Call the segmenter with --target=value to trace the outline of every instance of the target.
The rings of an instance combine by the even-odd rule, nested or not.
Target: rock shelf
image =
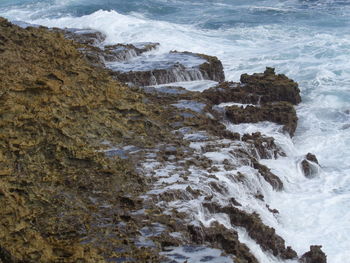
[[[283,192],[283,181],[259,161],[263,159],[273,159],[285,155],[273,139],[260,133],[239,134],[227,129],[227,122],[236,123],[271,121],[281,125],[281,132],[287,132],[292,136],[298,123],[294,106],[301,101],[297,83],[283,75],[277,75],[271,67],[263,73],[242,76],[239,83],[225,82],[222,64],[217,58],[201,54],[174,51],[161,55],[156,52],[158,43],[139,43],[104,45],[105,37],[102,33],[89,29],[50,29],[18,23],[20,27],[0,18],[0,250],[0,262],[182,262],[194,255],[200,256],[203,260],[214,259],[224,262],[259,262],[251,249],[239,239],[241,229],[267,253],[281,260],[298,259],[297,254],[272,227],[266,225],[256,212],[251,210],[248,201],[258,203],[274,217],[279,213],[264,200],[264,189]],[[219,83],[207,90],[190,91],[170,83],[200,79],[212,80]],[[301,262],[326,262],[326,257],[319,246],[312,246],[309,251],[299,258]],[[310,165],[317,165],[317,158],[309,153],[301,164],[307,177],[310,173]],[[238,103],[247,105],[222,106],[222,103]],[[168,84],[164,86],[148,87],[157,84]]]

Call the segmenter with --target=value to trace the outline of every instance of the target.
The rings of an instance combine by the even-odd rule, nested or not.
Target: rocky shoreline
[[[282,260],[293,259],[308,263],[326,263],[326,256],[318,246],[311,246],[309,252],[299,255],[270,227],[265,224],[257,213],[250,211],[236,200],[234,191],[227,184],[233,184],[243,188],[250,197],[265,205],[270,214],[279,214],[276,209],[269,207],[257,185],[264,185],[276,191],[283,191],[283,181],[259,161],[285,155],[272,138],[259,133],[241,134],[228,130],[228,124],[251,123],[269,121],[280,125],[280,131],[293,136],[297,125],[297,115],[293,106],[301,102],[299,84],[267,67],[264,73],[242,75],[239,83],[225,82],[223,67],[219,59],[207,55],[176,51],[160,56],[154,52],[159,43],[134,43],[103,46],[104,34],[93,30],[63,29],[13,25],[0,17],[0,125],[1,129],[0,146],[0,262],[186,262],[186,255],[200,252],[207,261],[217,258],[218,262],[259,262],[250,248],[238,238],[242,230],[266,252]],[[215,85],[202,91],[190,91],[171,82],[210,80]],[[308,154],[300,165],[307,177],[311,178],[317,174],[318,161],[315,155]],[[219,223],[223,214],[227,224]],[[255,175],[246,174],[247,169]]]

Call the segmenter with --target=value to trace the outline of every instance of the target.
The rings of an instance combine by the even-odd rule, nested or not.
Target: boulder
[[[314,177],[317,173],[318,168],[319,164],[317,159],[315,155],[311,153],[308,153],[305,157],[301,163],[301,167],[303,172],[305,176],[306,177],[310,178]]]
[[[293,136],[297,126],[297,117],[296,112],[292,104],[288,102],[278,102],[276,103],[269,103],[265,104],[260,107],[250,106],[245,107],[232,106],[226,107],[226,117],[232,122],[236,124],[243,123],[255,123],[265,121],[269,121],[274,122],[278,124],[283,125],[283,131],[287,132],[292,136]]]
[[[326,255],[321,249],[322,246],[310,246],[310,251],[303,254],[299,261],[302,263],[327,263],[327,259]]]

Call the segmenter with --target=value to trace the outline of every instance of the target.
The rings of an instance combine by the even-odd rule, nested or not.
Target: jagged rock
[[[260,100],[260,103],[272,102],[277,101],[284,101],[289,102],[293,104],[297,104],[301,102],[300,91],[297,83],[282,74],[275,75],[275,69],[267,67],[263,74],[258,74],[256,73],[252,75],[245,74],[241,75],[240,82],[246,85],[246,89],[250,89],[252,93],[256,93],[260,95],[263,95]]]
[[[147,86],[163,84],[174,82],[188,81],[206,79],[220,82],[224,80],[223,68],[221,62],[215,57],[187,52],[171,52],[164,55],[158,55],[158,57],[146,58],[140,58],[140,60],[133,60],[131,64],[125,64],[121,65],[115,64],[111,68],[114,72],[112,73],[115,78],[121,82],[130,83],[141,86]]]
[[[317,159],[315,155],[310,153],[308,153],[305,157],[305,158],[301,163],[301,167],[305,177],[311,178],[315,176],[316,173],[317,175],[317,167],[319,164]]]
[[[245,107],[232,106],[226,107],[226,117],[232,122],[236,124],[243,123],[254,123],[264,121],[269,121],[274,122],[278,124],[283,125],[283,130],[287,132],[292,136],[293,136],[297,126],[297,121],[298,119],[293,105],[287,102],[278,102],[276,103],[269,103],[265,104],[260,107],[250,106]]]
[[[215,203],[204,203],[203,206],[208,209],[212,213],[224,213],[228,215],[232,224],[239,227],[244,227],[247,231],[250,237],[256,241],[260,246],[263,250],[271,252],[275,256],[279,257],[282,259],[293,259],[297,258],[297,253],[290,247],[285,247],[285,241],[281,237],[276,234],[275,229],[267,226],[263,224],[260,218],[256,213],[250,214],[239,209],[233,206],[226,206],[222,207]]]
[[[249,249],[246,245],[241,243],[238,238],[238,235],[236,231],[226,229],[224,226],[216,222],[210,226],[212,227],[206,228],[197,226],[189,225],[188,228],[192,241],[198,244],[204,244],[207,242],[212,245],[225,251],[226,253],[234,255],[238,263],[239,262],[254,263],[258,263],[257,259],[252,255]]]
[[[321,249],[322,246],[310,246],[310,251],[303,254],[299,261],[302,263],[327,263],[327,259],[326,255]]]
[[[269,168],[264,165],[260,164],[256,159],[252,159],[252,164],[255,169],[257,169],[260,175],[276,190],[279,191],[283,189],[283,183],[279,177],[271,172]]]
[[[244,73],[241,77],[241,83],[228,82],[224,82],[215,87],[203,91],[203,95],[214,104],[218,104],[226,102],[233,102],[247,104],[263,104],[265,103],[282,101],[289,102],[293,104],[297,104],[301,102],[300,91],[297,83],[283,75],[282,74],[276,75],[274,69],[268,68],[263,74],[257,74],[249,75]]]
[[[244,134],[242,137],[242,141],[249,143],[252,147],[251,151],[254,156],[255,152],[259,156],[255,156],[255,158],[268,159],[277,158],[279,154],[281,156],[285,156],[285,153],[279,148],[276,145],[273,137],[267,137],[263,136],[260,132],[255,132],[257,133],[248,134]]]

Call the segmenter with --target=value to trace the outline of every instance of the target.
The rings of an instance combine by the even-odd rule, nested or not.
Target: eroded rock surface
[[[256,213],[245,211],[245,205],[240,203],[238,192],[228,186],[228,182],[244,187],[244,191],[272,213],[278,213],[266,204],[260,187],[271,187],[277,191],[283,188],[283,182],[265,166],[259,162],[261,158],[275,158],[284,154],[272,139],[258,133],[241,135],[228,130],[224,124],[225,112],[216,110],[214,105],[225,101],[259,104],[263,112],[232,107],[229,111],[232,115],[257,121],[268,120],[285,125],[291,133],[295,127],[284,120],[290,112],[293,104],[298,103],[298,85],[283,75],[276,75],[271,68],[262,74],[244,75],[234,89],[228,82],[204,92],[191,92],[180,87],[128,87],[112,78],[118,76],[105,68],[106,63],[126,62],[156,48],[158,44],[119,44],[102,48],[104,36],[96,32],[72,32],[69,40],[65,39],[62,31],[28,27],[21,29],[0,18],[0,126],[2,130],[0,137],[0,213],[6,216],[0,217],[0,262],[108,262],[113,261],[140,262],[161,262],[174,251],[192,251],[188,248],[218,249],[237,262],[258,262],[251,250],[238,239],[238,232],[214,220],[206,226],[198,219],[202,216],[212,217],[225,215],[233,227],[243,227],[252,239],[264,250],[281,259],[294,259],[297,255],[272,228],[265,225]],[[176,63],[177,67],[194,70],[204,78],[224,81],[221,62],[215,57],[185,52],[172,52],[170,56],[182,58],[200,60],[194,67]],[[154,67],[151,74],[126,76],[123,81],[145,86],[157,73]],[[160,72],[158,78],[165,82],[174,81],[173,77]],[[175,64],[160,61],[162,71]],[[288,110],[277,113],[282,107],[274,105],[287,105]]]
[[[245,104],[262,104],[281,101],[291,103],[295,105],[301,102],[300,91],[297,83],[282,74],[276,75],[273,68],[267,68],[264,73],[254,74],[252,75],[242,74],[240,83],[228,82],[224,82],[217,86],[204,91],[204,95],[214,104],[218,104],[228,102],[235,102]]]
[[[15,262],[102,262],[114,256],[132,255],[133,259],[156,261],[159,256],[149,249],[143,250],[138,248],[133,240],[138,228],[137,224],[131,224],[127,215],[134,209],[139,209],[140,203],[133,201],[144,189],[144,179],[135,172],[129,162],[118,157],[108,158],[102,151],[105,147],[102,142],[108,141],[114,144],[126,142],[143,145],[152,144],[152,137],[159,132],[159,139],[164,131],[156,125],[157,115],[153,113],[156,108],[144,104],[142,94],[133,92],[110,77],[107,71],[90,66],[78,49],[82,46],[65,39],[61,33],[51,32],[44,28],[29,27],[22,29],[0,18],[0,125],[1,129],[0,142],[0,246],[0,257],[3,262]],[[125,231],[116,226],[122,223],[128,225]],[[124,248],[122,252],[115,252],[114,247]]]
[[[226,117],[232,122],[236,124],[243,123],[255,123],[265,121],[269,121],[274,122],[278,124],[283,125],[283,130],[287,132],[292,136],[293,136],[297,126],[297,121],[298,119],[293,105],[287,102],[278,102],[274,103],[268,103],[261,106],[249,106],[245,107],[233,106],[226,107]]]

